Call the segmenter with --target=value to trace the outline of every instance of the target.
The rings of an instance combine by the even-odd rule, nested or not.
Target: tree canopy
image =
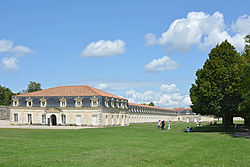
[[[247,35],[245,38],[245,43],[246,43],[245,47],[245,51],[242,56],[245,60],[245,67],[243,70],[243,80],[241,84],[240,82],[239,89],[240,91],[242,96],[242,100],[239,106],[240,116],[244,118],[245,122],[246,125],[250,127],[250,35]]]
[[[153,102],[151,102],[150,101],[149,106],[155,106]]]
[[[13,93],[9,88],[4,87],[0,85],[0,105],[4,105],[9,106],[11,102],[11,100]]]
[[[242,99],[238,86],[242,82],[243,78],[244,59],[240,55],[230,43],[227,40],[218,45],[210,51],[209,56],[204,65],[202,69],[198,69],[196,73],[197,78],[192,86],[190,90],[190,96],[192,103],[191,107],[195,113],[198,113],[206,115],[214,115],[219,117],[223,117],[224,125],[224,129],[226,130],[230,127],[230,122],[234,115],[236,115],[238,111],[238,106]]]
[[[34,81],[30,81],[30,83],[28,85],[27,91],[30,92],[32,92],[42,90],[41,88],[41,84]]]

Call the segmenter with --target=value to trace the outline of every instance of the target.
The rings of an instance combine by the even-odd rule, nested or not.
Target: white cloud
[[[30,48],[20,45],[14,46],[14,42],[11,40],[7,40],[4,39],[0,40],[0,56],[2,55],[5,57],[3,58],[2,59],[0,64],[1,70],[1,71],[8,72],[14,72],[20,69],[17,64],[17,63],[19,60],[19,58],[28,54],[32,54],[33,52]]]
[[[106,90],[108,89],[108,85],[105,83],[100,83],[97,87],[97,89]]]
[[[169,70],[174,70],[178,68],[178,63],[170,58],[171,57],[165,56],[164,57],[157,59],[153,59],[149,64],[145,65],[145,70],[148,72],[159,72]]]
[[[163,84],[162,84],[160,88],[160,90],[166,93],[178,93],[179,91],[179,90],[176,86],[175,84],[169,84],[171,85]]]
[[[107,40],[100,40],[96,42],[92,42],[84,49],[80,55],[80,56],[85,57],[104,57],[117,56],[121,54],[125,53],[125,42],[119,39],[120,40],[113,40],[115,41]]]
[[[233,24],[232,27],[231,27],[234,32],[238,32],[244,34],[249,34],[250,32],[250,16],[246,15],[242,15],[244,16],[240,16],[237,20],[236,23]]]
[[[145,35],[146,43],[146,45],[152,45],[157,44],[158,41],[154,34],[150,33],[149,33]]]
[[[156,40],[154,35],[150,33],[150,36],[148,33],[145,37],[149,36],[152,38],[146,38],[146,44],[157,44],[170,46],[171,49],[182,51],[182,52],[187,51],[193,46],[197,46],[199,50],[200,49],[206,49],[214,46],[218,43],[220,43],[226,39],[236,47],[237,49],[242,50],[244,47],[244,41],[243,39],[246,34],[249,33],[250,27],[250,16],[245,15],[238,18],[235,24],[227,26],[225,23],[223,14],[219,12],[216,12],[211,15],[203,12],[189,12],[186,18],[178,19],[171,23],[167,31],[162,33],[160,37]],[[230,33],[232,31],[237,32],[231,36]]]
[[[18,61],[16,57],[9,57],[11,58],[6,57],[2,59],[2,65],[1,70],[7,72],[13,72],[19,70],[19,66],[18,68],[17,63]]]
[[[7,52],[8,52],[12,49],[13,45],[13,41],[9,40],[8,40],[2,39],[4,40],[0,40],[0,53]]]
[[[191,101],[189,96],[187,95],[181,95],[179,90],[176,86],[175,84],[169,84],[171,85],[164,84],[160,86],[160,91],[156,92],[151,91],[151,90],[143,92],[138,92],[135,90],[130,90],[126,92],[126,94],[125,98],[128,98],[129,102],[136,103],[140,103],[138,104],[145,103],[150,103],[151,101],[155,103],[157,105],[155,106],[168,107],[189,107],[190,104],[191,106]]]

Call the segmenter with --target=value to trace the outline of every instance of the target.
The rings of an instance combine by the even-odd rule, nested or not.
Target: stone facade
[[[1,106],[0,104],[0,120],[3,119],[8,119],[10,115],[10,111],[8,106]]]
[[[132,123],[158,122],[157,120],[194,122],[199,121],[210,121],[211,117],[206,117],[194,114],[190,109],[184,109],[180,110],[174,109],[169,109],[151,106],[128,103],[128,100],[87,86],[76,86],[76,89],[81,89],[88,92],[87,96],[82,93],[67,93],[74,91],[74,86],[68,87],[57,87],[53,89],[55,96],[51,96],[50,90],[43,90],[33,93],[29,93],[21,95],[18,95],[12,98],[12,104],[10,107],[10,118],[11,124],[24,125],[29,125],[31,124],[36,125],[81,126],[97,126],[101,127],[106,126],[126,126]],[[71,94],[81,95],[83,96],[70,96]],[[58,96],[62,94],[68,96]],[[43,96],[47,94],[50,96]]]

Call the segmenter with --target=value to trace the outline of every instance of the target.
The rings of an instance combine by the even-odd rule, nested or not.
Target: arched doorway
[[[55,126],[56,124],[57,126],[57,120],[55,115],[53,115],[55,114],[51,115],[50,119],[51,117],[51,125]]]

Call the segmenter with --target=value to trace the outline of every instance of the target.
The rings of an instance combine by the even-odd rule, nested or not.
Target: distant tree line
[[[2,105],[9,106],[11,103],[11,99],[13,95],[16,95],[26,93],[32,92],[36,91],[41,90],[41,84],[34,81],[30,81],[28,85],[27,84],[27,89],[25,90],[23,90],[17,93],[13,93],[10,89],[0,85],[0,105]]]
[[[143,103],[142,105],[155,106],[153,102],[148,103],[150,104]]]
[[[250,126],[250,35],[245,36],[245,47],[244,52],[238,53],[233,45],[232,45],[226,40],[211,50],[209,57],[205,62],[202,69],[198,69],[196,73],[197,78],[196,79],[190,90],[190,96],[192,103],[191,107],[193,112],[202,114],[203,115],[212,115],[223,118],[223,127],[226,132],[233,123],[233,117],[237,116],[244,118],[244,121],[247,126]]]

